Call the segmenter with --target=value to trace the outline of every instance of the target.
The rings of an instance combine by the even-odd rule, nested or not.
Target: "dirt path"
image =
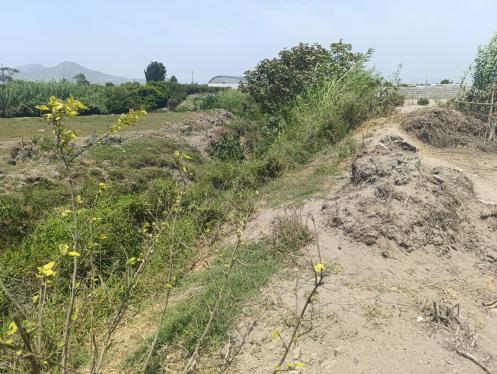
[[[286,360],[287,364],[304,364],[303,368],[289,367],[293,372],[318,373],[484,373],[482,369],[460,353],[468,353],[493,373],[497,373],[497,310],[484,307],[482,303],[497,299],[497,275],[495,263],[483,260],[478,254],[478,242],[475,251],[454,250],[444,254],[426,248],[409,252],[393,245],[390,241],[379,241],[369,245],[354,240],[339,229],[330,227],[326,210],[329,199],[334,199],[336,191],[332,191],[328,199],[309,201],[302,209],[302,215],[312,214],[316,219],[322,259],[328,264],[330,272],[313,303],[308,310],[300,333]],[[247,306],[237,328],[225,349],[223,357],[229,352],[238,352],[229,371],[233,373],[271,373],[283,353],[283,343],[273,333],[278,331],[287,344],[297,315],[313,285],[313,275],[306,261],[310,258],[317,260],[316,246],[310,246],[306,251],[305,261],[282,271],[251,305]],[[401,130],[398,123],[389,121],[358,130],[357,136],[367,140],[373,148],[387,135],[399,135],[417,147],[422,167],[430,168],[441,166],[459,169],[470,178],[474,185],[477,199],[497,202],[497,156],[465,150],[441,150],[424,145]],[[250,229],[249,238],[267,229],[272,218],[283,211],[268,209],[255,218]],[[438,307],[457,307],[459,315],[449,317],[445,323],[433,322],[433,302],[441,303]],[[485,222],[468,222],[493,235],[495,231]],[[256,326],[248,330],[246,326]]]

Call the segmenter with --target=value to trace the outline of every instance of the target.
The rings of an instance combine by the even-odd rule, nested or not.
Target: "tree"
[[[452,84],[453,82],[451,80],[447,79],[442,79],[440,82],[440,84]]]
[[[79,73],[73,77],[73,80],[77,83],[75,84],[82,85],[90,85],[90,83],[87,79],[84,73]]]
[[[487,45],[479,47],[474,64],[473,82],[473,87],[482,91],[489,91],[497,88],[497,34],[496,32]]]
[[[0,67],[0,82],[5,83],[9,82],[13,80],[13,75],[20,72],[19,71],[19,70],[15,68],[5,67],[1,66],[3,67]]]
[[[166,78],[166,70],[165,66],[161,62],[153,61],[152,60],[144,71],[145,77],[147,82],[153,82],[164,81]]]
[[[171,76],[170,81],[169,79],[170,83],[174,83],[177,84],[178,82],[178,78],[177,80],[176,76],[172,75],[174,76]]]
[[[249,93],[265,112],[274,114],[280,110],[292,100],[308,88],[324,79],[345,74],[349,70],[356,64],[361,64],[367,60],[372,52],[372,49],[365,54],[352,52],[352,45],[341,41],[331,44],[329,50],[318,44],[308,44],[302,43],[290,49],[285,49],[279,52],[278,57],[271,59],[263,59],[254,70],[245,72],[246,83],[241,85],[242,90]]]

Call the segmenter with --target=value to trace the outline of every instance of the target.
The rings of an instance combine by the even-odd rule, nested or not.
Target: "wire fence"
[[[476,117],[482,120],[491,124],[497,124],[497,103],[492,101],[488,103],[480,102],[473,102],[458,100],[454,100],[453,102],[457,110],[464,112],[473,114]]]
[[[453,103],[456,109],[462,112],[470,114],[479,119],[487,123],[490,129],[489,136],[490,140],[494,138],[497,132],[497,97],[495,92],[492,92],[491,97],[489,102],[475,102],[460,100],[453,100]]]

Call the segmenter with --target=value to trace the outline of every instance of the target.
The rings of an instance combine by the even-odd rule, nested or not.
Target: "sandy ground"
[[[380,244],[367,245],[355,241],[336,228],[330,228],[323,207],[341,186],[337,186],[326,199],[309,201],[302,209],[302,214],[315,216],[322,259],[328,265],[329,273],[305,316],[303,324],[285,362],[287,364],[303,364],[304,368],[282,367],[292,372],[315,373],[484,373],[482,368],[462,354],[469,354],[492,373],[497,373],[497,309],[487,308],[482,303],[497,300],[497,274],[495,264],[483,260],[473,252],[455,251],[443,255],[425,248],[409,253],[398,248],[389,248],[388,257]],[[244,316],[220,356],[220,361],[231,363],[227,372],[238,373],[271,373],[284,352],[284,345],[273,333],[278,331],[287,345],[295,322],[295,317],[303,307],[305,298],[313,287],[313,275],[309,265],[303,263],[287,269],[277,276],[244,311]],[[497,202],[497,155],[459,149],[435,149],[418,141],[401,130],[397,122],[390,120],[358,130],[357,136],[374,145],[386,135],[399,135],[417,147],[422,164],[428,168],[442,166],[459,169],[470,178],[474,185],[477,198],[487,202]],[[248,227],[247,238],[256,238],[269,230],[270,223],[275,216],[283,214],[283,210],[273,209],[261,212]],[[433,301],[445,308],[458,306],[459,316],[446,323],[433,322]],[[317,260],[316,245],[311,245],[306,250],[305,258]]]

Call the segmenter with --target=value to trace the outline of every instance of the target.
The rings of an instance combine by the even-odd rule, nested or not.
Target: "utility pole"
[[[191,83],[194,84],[194,71],[192,68],[192,78]]]

